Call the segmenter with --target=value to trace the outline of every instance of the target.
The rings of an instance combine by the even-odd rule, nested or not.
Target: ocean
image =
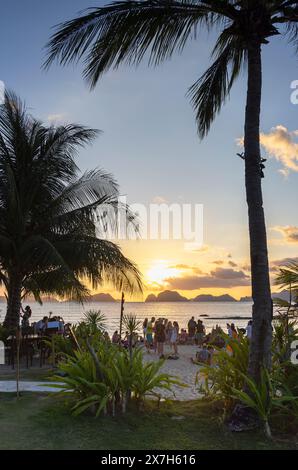
[[[237,327],[241,328],[247,325],[247,318],[251,316],[252,306],[250,302],[167,302],[154,303],[133,302],[126,302],[124,314],[132,314],[136,315],[138,319],[143,320],[152,316],[166,318],[179,323],[180,328],[186,327],[189,320],[193,315],[197,319],[202,319],[205,325],[207,331],[209,331],[217,324],[224,328],[227,322],[234,322]],[[120,302],[111,303],[107,302],[89,302],[82,305],[78,303],[70,302],[46,302],[41,306],[36,303],[27,303],[32,309],[32,316],[31,321],[37,321],[52,312],[52,316],[57,315],[63,317],[64,321],[74,324],[80,321],[87,310],[100,310],[105,316],[107,320],[107,329],[110,335],[117,329],[119,329],[120,307]],[[5,303],[0,303],[0,323],[4,320],[6,305]]]

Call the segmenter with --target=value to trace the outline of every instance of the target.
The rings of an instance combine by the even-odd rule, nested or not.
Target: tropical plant
[[[298,369],[297,365],[294,365],[289,361],[279,365],[273,370],[272,379],[272,386],[274,390],[274,398],[275,396],[274,405],[288,418],[292,419],[296,425],[298,422]]]
[[[159,391],[163,389],[174,394],[172,390],[172,385],[177,385],[181,387],[185,386],[178,378],[165,373],[160,373],[160,369],[164,363],[163,359],[153,362],[143,363],[143,355],[140,351],[136,351],[134,355],[135,357],[135,373],[132,390],[136,399],[141,403],[143,402],[146,396],[152,396],[157,398],[161,397]]]
[[[263,205],[261,180],[264,175],[264,167],[260,151],[260,120],[262,77],[262,47],[268,44],[273,36],[283,35],[297,47],[298,29],[298,2],[287,0],[131,0],[114,2],[103,7],[93,8],[80,17],[59,25],[48,43],[46,67],[56,59],[64,65],[83,58],[85,64],[84,75],[91,87],[95,86],[103,73],[122,64],[138,65],[142,60],[148,58],[150,65],[157,65],[170,58],[176,52],[182,52],[187,42],[197,38],[198,28],[217,29],[219,33],[212,55],[215,61],[208,69],[188,90],[196,114],[199,136],[203,137],[207,134],[214,119],[229,95],[235,81],[246,63],[248,79],[244,137],[244,154],[246,195],[248,207],[250,243],[251,269],[254,325],[250,352],[249,371],[251,376],[258,380],[262,364],[271,367],[272,308],[269,275],[266,229]]]
[[[79,323],[78,328],[83,327],[85,328],[85,335],[90,336],[100,333],[102,334],[105,331],[106,327],[106,318],[104,314],[102,314],[100,310],[96,311],[97,310],[92,310],[85,312],[83,316],[83,320]]]
[[[290,358],[291,343],[297,338],[297,332],[294,331],[296,326],[294,318],[297,316],[298,312],[297,306],[298,294],[298,265],[294,262],[290,262],[285,266],[280,268],[276,277],[275,283],[289,292],[289,297],[288,301],[278,298],[274,299],[274,304],[278,307],[279,321],[275,328],[275,342],[277,339],[277,344],[275,344],[274,350],[283,355],[283,360],[289,360]],[[296,305],[292,303],[296,301]]]
[[[290,303],[294,300],[298,293],[298,263],[291,261],[287,265],[280,268],[276,277],[275,282],[278,285],[282,288],[286,288],[289,292],[290,299]]]
[[[288,315],[283,315],[281,313],[274,323],[273,346],[273,365],[276,360],[279,365],[284,363],[290,360],[291,348],[292,343],[298,339],[298,329],[297,322],[294,320],[289,321]]]
[[[213,365],[203,365],[197,376],[197,383],[201,383],[200,387],[200,391],[206,395],[224,401],[225,410],[229,410],[234,404],[233,389],[237,389],[241,390],[245,384],[244,377],[247,371],[249,356],[249,341],[245,338],[240,338],[240,342],[225,335],[226,349],[218,349],[216,353],[213,357]]]
[[[134,339],[138,334],[142,323],[141,321],[137,319],[136,315],[128,314],[129,315],[124,315],[123,319],[123,323],[126,330],[127,330],[128,336],[128,346],[130,357],[132,356],[133,345],[134,343]]]
[[[241,390],[237,388],[232,388],[233,397],[238,400],[251,409],[255,411],[263,423],[266,436],[270,439],[272,438],[270,425],[269,424],[269,418],[273,404],[272,396],[273,392],[271,381],[268,370],[263,369],[261,375],[261,380],[257,383],[245,374],[241,374],[246,385],[247,391]]]
[[[224,335],[227,348],[217,351],[214,357],[213,366],[203,365],[197,376],[196,382],[200,384],[199,390],[207,397],[224,401],[224,414],[234,408],[237,401],[241,402],[256,413],[263,422],[266,434],[269,438],[271,434],[269,422],[270,412],[275,411],[281,412],[297,422],[298,418],[298,367],[288,360],[285,353],[288,342],[284,321],[275,324],[273,336],[273,364],[270,372],[264,367],[261,376],[261,380],[257,382],[247,375],[247,366],[249,358],[249,343],[247,339],[242,337],[239,342]],[[296,326],[294,322],[290,326],[291,338],[295,340],[297,333]]]
[[[164,361],[159,361],[155,363],[144,363],[142,351],[135,349],[130,359],[128,351],[102,341],[96,352],[97,359],[101,372],[101,377],[98,376],[96,364],[92,355],[88,350],[75,351],[74,356],[70,356],[60,363],[59,367],[64,376],[62,384],[60,375],[55,376],[54,381],[59,382],[55,386],[60,389],[60,394],[72,396],[74,403],[72,409],[73,413],[77,415],[89,409],[97,416],[108,412],[114,416],[119,408],[124,414],[127,408],[128,400],[128,391],[132,391],[133,396],[139,405],[143,403],[146,396],[159,396],[158,390],[165,389],[171,392],[172,384],[183,385],[175,378],[159,372]]]
[[[115,211],[123,209],[130,226],[134,226],[133,216],[127,206],[122,208],[118,204],[119,187],[112,176],[101,170],[89,171],[80,176],[74,158],[78,149],[93,140],[99,132],[74,124],[46,127],[29,114],[24,104],[12,92],[6,92],[4,102],[0,107],[0,284],[6,288],[7,296],[7,312],[4,325],[9,328],[14,328],[18,325],[22,297],[31,293],[39,301],[42,294],[54,294],[81,301],[89,292],[82,280],[88,280],[93,289],[105,281],[111,282],[117,289],[132,292],[141,288],[140,275],[135,265],[125,257],[117,245],[106,239],[102,221],[104,217],[104,225],[115,232]]]

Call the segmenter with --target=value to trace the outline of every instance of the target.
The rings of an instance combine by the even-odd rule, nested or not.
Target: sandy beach
[[[195,384],[197,373],[201,370],[199,366],[191,362],[191,358],[194,358],[198,347],[189,345],[179,346],[178,353],[179,351],[179,359],[175,360],[167,359],[161,369],[162,372],[175,376],[188,387],[172,386],[175,396],[167,391],[161,389],[160,394],[165,398],[171,398],[177,400],[181,400],[185,401],[197,399],[201,396],[198,390],[199,384]],[[144,356],[144,361],[158,361],[158,355],[152,352],[149,354],[145,351]],[[171,354],[171,350],[169,346],[165,346],[165,355]]]
[[[197,350],[197,346],[179,346],[179,359],[175,360],[166,359],[160,371],[176,377],[188,387],[181,387],[174,385],[172,387],[174,394],[164,390],[156,390],[162,397],[182,401],[186,401],[198,399],[201,395],[198,390],[199,385],[195,385],[196,377],[200,367],[191,362],[191,357],[194,357]],[[20,390],[30,392],[57,392],[58,390],[50,387],[44,380],[38,381],[39,380],[33,381],[29,379],[25,379],[28,371],[25,369],[21,369],[21,377]],[[14,379],[12,379],[11,369],[6,367],[6,368],[2,370],[3,379],[7,374],[7,379],[0,381],[0,392],[16,392],[16,383]],[[144,361],[158,361],[158,355],[153,352],[149,354],[144,350]],[[165,346],[165,355],[169,355],[171,352],[170,346]],[[39,368],[33,368],[33,370],[39,370]]]

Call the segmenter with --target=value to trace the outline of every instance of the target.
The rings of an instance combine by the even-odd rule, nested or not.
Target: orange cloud
[[[237,271],[233,269],[229,268],[225,268],[217,267],[216,269],[205,275],[190,275],[178,277],[173,277],[166,279],[166,281],[171,289],[188,290],[195,290],[203,288],[229,288],[243,286],[250,286],[250,279],[248,275],[243,271]]]
[[[283,168],[279,170],[285,177],[288,176],[290,170],[298,172],[298,143],[294,140],[298,138],[298,130],[290,131],[285,127],[281,125],[279,125],[273,128],[272,128],[270,132],[266,134],[262,132],[260,136],[261,144],[271,157],[274,157],[277,161],[282,162]]]
[[[277,226],[272,229],[282,234],[286,243],[298,243],[298,227],[294,226]]]

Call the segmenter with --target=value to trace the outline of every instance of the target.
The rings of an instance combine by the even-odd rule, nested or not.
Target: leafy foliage
[[[204,384],[201,389],[206,395],[215,397],[224,400],[226,408],[230,408],[233,404],[233,390],[235,389],[242,390],[245,382],[244,377],[247,371],[249,352],[249,344],[247,338],[242,338],[239,342],[224,335],[227,348],[219,350],[214,355],[214,365],[204,365],[198,375],[198,380],[202,375],[204,378]]]
[[[45,64],[46,68],[56,59],[63,65],[82,59],[85,65],[83,74],[93,88],[103,73],[122,64],[138,65],[143,59],[147,59],[150,65],[157,65],[170,58],[175,53],[181,53],[188,42],[197,39],[199,29],[222,28],[213,51],[214,63],[190,89],[189,94],[196,113],[199,134],[202,138],[209,130],[211,124],[229,95],[233,84],[238,76],[246,60],[248,47],[256,42],[266,45],[272,36],[282,34],[297,47],[297,1],[280,1],[214,0],[207,1],[195,0],[146,0],[130,1],[116,1],[102,7],[87,10],[82,16],[58,25],[47,46],[47,58]]]
[[[181,384],[178,380],[166,374],[159,373],[163,361],[144,364],[142,352],[138,348],[134,350],[131,358],[126,350],[102,341],[97,346],[96,356],[100,367],[103,380],[99,380],[96,365],[90,352],[86,350],[75,351],[74,356],[70,356],[60,363],[59,369],[65,376],[61,386],[61,377],[56,375],[55,380],[60,383],[55,386],[64,390],[60,393],[69,395],[74,399],[75,403],[72,409],[76,415],[89,409],[97,415],[108,412],[114,415],[119,410],[126,411],[128,397],[127,392],[131,390],[135,399],[141,404],[148,395],[158,396],[158,390],[165,389],[171,391],[171,384]]]
[[[74,124],[46,127],[30,115],[22,102],[12,93],[6,92],[4,104],[0,105],[0,284],[6,288],[9,302],[11,295],[10,291],[16,283],[21,283],[23,297],[31,292],[38,301],[42,294],[54,294],[81,301],[88,294],[88,290],[82,280],[88,280],[94,289],[105,281],[112,283],[117,289],[131,292],[141,290],[140,275],[135,265],[124,256],[117,245],[107,240],[105,227],[115,234],[115,210],[124,211],[124,219],[130,227],[135,225],[135,220],[128,207],[118,206],[119,189],[117,184],[111,175],[101,170],[89,171],[80,176],[75,160],[78,149],[93,141],[99,132]]]
[[[257,385],[255,381],[245,374],[243,374],[243,378],[247,389],[247,391],[242,390],[234,388],[232,391],[235,399],[240,401],[251,409],[254,410],[264,423],[265,431],[268,438],[271,438],[271,432],[269,424],[269,418],[273,404],[272,397],[273,392],[269,372],[263,368],[260,381]]]

